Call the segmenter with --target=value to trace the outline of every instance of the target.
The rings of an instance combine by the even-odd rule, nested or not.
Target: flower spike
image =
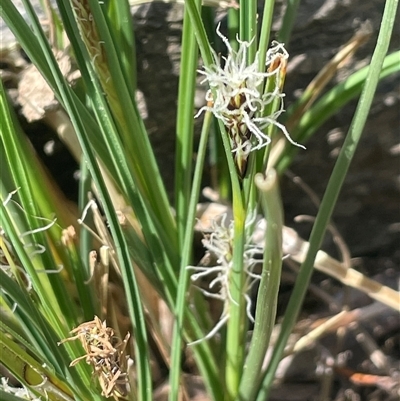
[[[247,64],[247,58],[248,50],[254,39],[249,42],[237,39],[239,46],[238,52],[233,50],[227,38],[221,33],[219,24],[216,31],[228,50],[227,56],[222,58],[225,62],[223,67],[220,66],[220,57],[213,51],[214,64],[209,67],[204,67],[204,71],[198,72],[206,77],[202,82],[208,82],[210,88],[207,92],[206,97],[208,105],[201,108],[195,117],[197,117],[204,111],[212,112],[216,118],[222,120],[227,129],[230,140],[231,149],[234,154],[237,170],[242,178],[245,174],[248,155],[254,150],[258,150],[270,144],[271,138],[264,132],[268,126],[273,125],[280,129],[291,144],[304,148],[305,147],[292,140],[285,127],[276,121],[283,110],[283,99],[284,95],[281,91],[281,84],[288,58],[288,54],[283,44],[274,41],[271,48],[267,51],[265,68],[263,72],[258,71],[259,52],[257,52],[253,63]],[[266,115],[267,108],[277,99],[281,107],[270,115]],[[267,79],[273,80],[274,86],[271,92],[263,92],[264,84]]]

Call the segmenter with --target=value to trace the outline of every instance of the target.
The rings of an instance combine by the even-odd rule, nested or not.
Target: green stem
[[[269,46],[269,41],[273,15],[274,7],[274,1],[266,1],[264,4],[264,9],[263,13],[261,31],[260,35],[259,52],[259,71],[265,71],[266,54]]]
[[[241,3],[239,10],[239,34],[240,40],[250,42],[254,39],[254,40],[248,51],[247,58],[248,56],[248,63],[251,64],[254,60],[257,48],[257,8],[257,2],[254,0],[248,0]]]
[[[182,335],[184,324],[185,313],[187,313],[187,288],[189,276],[187,267],[190,263],[194,232],[193,227],[195,222],[196,210],[196,206],[199,198],[201,179],[207,147],[208,135],[212,119],[211,113],[207,112],[204,121],[202,130],[193,180],[192,192],[191,191],[185,230],[183,237],[184,239],[180,269],[179,280],[175,312],[176,318],[173,334],[173,339],[171,347],[172,352],[171,355],[170,389],[169,400],[172,401],[178,399],[181,374],[181,359]],[[218,394],[218,390],[213,376],[215,372],[210,371],[206,372],[202,371],[205,381],[213,394]],[[201,359],[207,352],[207,347],[203,344],[205,350],[200,350],[197,346],[194,350],[195,355]],[[207,361],[211,366],[213,361]]]
[[[282,241],[283,211],[276,170],[270,169],[265,177],[261,174],[255,175],[255,182],[260,191],[261,199],[261,204],[268,224],[265,239],[263,270],[257,298],[257,304],[254,329],[248,355],[244,366],[242,379],[240,385],[239,397],[240,401],[253,401],[256,395],[257,387],[255,384],[261,380],[260,374],[265,357],[273,327],[275,323],[277,302],[282,264]]]
[[[244,281],[243,257],[245,241],[245,211],[242,202],[238,200],[234,205],[233,213],[234,215],[234,229],[232,270],[230,272],[228,292],[229,290],[228,307],[229,319],[227,325],[226,358],[226,387],[228,399],[234,399],[237,394],[243,366],[244,354],[244,342],[245,314]]]
[[[180,70],[176,134],[175,194],[179,247],[181,248],[185,240],[184,236],[187,218],[190,195],[192,175],[193,141],[193,131],[194,121],[193,116],[196,69],[198,58],[198,48],[190,19],[186,9],[184,18],[182,44],[182,58]]]

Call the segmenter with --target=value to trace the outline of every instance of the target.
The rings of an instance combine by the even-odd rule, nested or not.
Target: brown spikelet
[[[102,395],[106,397],[118,397],[127,393],[128,380],[127,379],[127,359],[125,351],[130,336],[129,332],[122,341],[116,336],[114,330],[109,327],[96,316],[93,321],[83,323],[71,331],[72,337],[67,338],[60,341],[59,345],[67,341],[79,340],[84,348],[86,354],[72,361],[69,366],[74,366],[82,360],[86,360],[86,363],[92,366],[93,370],[93,375],[98,378],[102,391]]]

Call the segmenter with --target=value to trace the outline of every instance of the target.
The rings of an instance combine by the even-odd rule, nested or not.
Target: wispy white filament
[[[212,221],[212,233],[202,241],[208,252],[216,256],[217,262],[217,266],[188,266],[187,269],[194,272],[191,276],[191,280],[195,283],[198,279],[212,277],[211,281],[208,284],[208,289],[198,288],[207,297],[221,300],[224,304],[223,311],[218,321],[212,330],[204,337],[189,344],[192,345],[208,339],[215,335],[219,330],[229,319],[229,303],[233,302],[237,305],[230,292],[230,276],[233,266],[232,253],[233,247],[234,229],[233,220],[227,226],[226,221],[226,216],[224,213],[219,223]],[[260,254],[260,250],[251,244],[246,244],[243,256],[243,265],[244,271],[247,276],[247,282],[245,292],[241,295],[245,298],[246,304],[246,313],[250,321],[254,322],[254,318],[251,313],[252,305],[250,296],[246,293],[250,290],[255,282],[260,280],[260,276],[253,272],[255,264],[263,262],[253,256]],[[250,213],[246,223],[246,229],[254,224],[254,216]]]
[[[213,51],[214,64],[198,72],[206,76],[202,82],[208,82],[210,88],[207,92],[206,99],[211,106],[203,106],[195,116],[196,118],[204,111],[212,112],[216,118],[221,119],[228,130],[233,127],[244,124],[252,135],[249,140],[243,137],[241,141],[231,140],[232,152],[242,151],[246,154],[268,145],[271,141],[270,137],[263,131],[270,125],[274,125],[282,131],[290,143],[300,147],[304,147],[292,140],[284,125],[277,122],[277,118],[283,111],[283,99],[284,95],[280,90],[279,85],[280,63],[273,71],[267,72],[258,71],[259,52],[257,52],[253,63],[248,66],[247,59],[248,50],[252,42],[237,40],[240,48],[237,52],[233,50],[227,38],[222,35],[218,26],[216,32],[223,41],[228,51],[224,67],[220,67],[220,59]],[[272,47],[267,51],[265,69],[266,71],[278,56],[286,60],[289,56],[282,43],[273,42]],[[279,109],[269,116],[262,116],[265,107],[277,99],[281,102]],[[276,85],[272,92],[262,93],[265,80],[275,75]],[[239,105],[237,99],[240,99]]]

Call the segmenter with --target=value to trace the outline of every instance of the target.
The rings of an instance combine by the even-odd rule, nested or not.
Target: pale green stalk
[[[270,33],[272,24],[273,13],[274,9],[274,0],[268,0],[264,2],[264,9],[262,19],[262,23],[260,36],[259,51],[259,71],[263,71],[265,67],[266,56],[267,50],[269,46]]]
[[[190,328],[194,331],[193,316],[190,316],[187,309],[187,288],[189,276],[187,267],[190,263],[194,231],[194,227],[196,212],[196,207],[200,191],[201,177],[203,169],[211,120],[211,114],[207,113],[204,120],[196,162],[186,224],[183,247],[183,252],[181,262],[175,312],[176,316],[173,335],[171,359],[170,386],[169,401],[178,400],[181,374],[181,356],[182,336],[185,331],[185,327]],[[206,385],[213,396],[217,399],[222,396],[222,390],[217,381],[218,373],[213,356],[209,355],[210,349],[209,343],[202,342],[196,345],[193,345],[195,354]],[[187,325],[184,321],[185,315],[190,321]],[[199,334],[190,332],[190,335]],[[205,370],[207,367],[209,371]]]
[[[175,175],[175,192],[176,214],[178,232],[179,248],[183,246],[191,187],[192,175],[193,144],[194,110],[194,104],[196,71],[198,60],[198,48],[194,34],[192,25],[187,11],[185,11],[183,27],[182,46],[182,53],[180,70],[177,117],[176,140]],[[201,2],[197,1],[197,7],[200,7]]]
[[[226,382],[227,400],[232,400],[236,397],[238,390],[243,367],[244,353],[245,330],[246,326],[245,321],[245,299],[244,295],[245,277],[243,265],[245,239],[245,229],[246,213],[242,203],[241,194],[239,199],[235,199],[239,195],[234,192],[234,205],[233,209],[234,225],[233,253],[232,258],[232,269],[230,273],[228,290],[230,294],[227,300],[229,318],[227,324],[226,353]]]
[[[249,48],[247,61],[250,65],[254,60],[255,54],[256,54],[258,38],[257,35],[257,1],[253,0],[248,0],[241,3],[239,10],[239,36],[240,40],[250,42],[253,40],[252,46]]]
[[[238,401],[250,401],[254,400],[257,394],[258,384],[261,379],[262,366],[265,359],[266,353],[273,328],[275,324],[277,303],[281,272],[282,264],[282,243],[283,211],[276,170],[269,170],[266,176],[259,173],[255,176],[255,181],[260,193],[261,203],[265,218],[267,222],[267,227],[264,242],[263,268],[257,299],[255,322],[248,354],[246,360],[243,370],[243,374],[240,385]]]

